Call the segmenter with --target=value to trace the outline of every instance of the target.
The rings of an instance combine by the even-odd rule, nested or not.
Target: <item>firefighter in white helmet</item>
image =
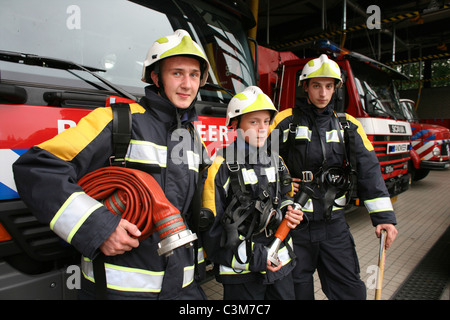
[[[95,298],[96,289],[101,287],[94,270],[94,263],[103,254],[106,283],[104,299],[206,299],[205,295],[196,281],[204,268],[204,260],[200,242],[196,251],[194,247],[180,247],[169,257],[161,256],[157,253],[159,240],[158,232],[141,241],[136,238],[142,233],[135,225],[110,212],[102,203],[88,196],[76,182],[85,174],[111,164],[114,147],[112,140],[113,132],[113,114],[110,107],[95,109],[76,125],[50,140],[33,147],[14,164],[15,179],[21,197],[40,221],[49,223],[52,230],[82,254],[82,298]],[[200,86],[205,84],[208,75],[209,63],[203,51],[185,30],[178,30],[173,34],[159,39],[151,46],[144,64],[142,80],[149,83],[139,103],[128,101],[131,112],[131,137],[125,159],[127,168],[138,168],[151,174],[163,190],[168,200],[177,208],[189,228],[192,213],[190,206],[197,184],[201,163],[194,163],[191,158],[204,159],[207,153],[193,124],[197,117],[194,104]],[[181,144],[185,152],[172,151]],[[178,128],[185,129],[181,142]]]
[[[301,222],[303,213],[299,210],[293,210],[292,199],[288,194],[293,191],[291,180],[281,158],[267,149],[267,136],[270,123],[277,111],[269,97],[262,92],[258,87],[250,86],[230,100],[227,111],[226,125],[237,131],[237,139],[219,152],[209,169],[203,192],[202,205],[212,211],[216,218],[212,228],[203,235],[205,250],[209,258],[218,266],[216,276],[217,280],[223,284],[224,292],[224,299],[294,299],[293,283],[291,277],[291,272],[295,264],[292,253],[292,241],[288,237],[279,251],[279,265],[275,267],[268,261],[267,248],[274,238],[274,234],[283,217],[288,216],[290,228],[294,228]]]
[[[287,109],[277,115],[271,128],[287,133],[280,136],[280,153],[292,175],[296,194],[306,193],[311,197],[302,210],[309,221],[307,228],[291,232],[298,263],[293,271],[296,299],[314,299],[313,274],[317,269],[322,285],[322,289],[329,299],[366,299],[365,283],[360,279],[358,262],[352,236],[345,221],[344,208],[352,192],[357,192],[360,199],[367,207],[378,238],[382,229],[387,230],[389,247],[397,235],[395,216],[387,189],[382,176],[377,157],[360,123],[353,117],[345,113],[334,112],[334,91],[343,85],[340,69],[337,63],[323,54],[305,64],[300,77],[299,82],[307,96],[296,100],[295,107]]]
[[[298,85],[301,86],[303,81],[315,78],[320,78],[324,77],[330,79],[335,79],[335,87],[338,88],[342,87],[342,82],[341,73],[340,69],[338,65],[335,61],[329,59],[327,55],[323,54],[318,58],[311,60],[305,65],[300,76]]]
[[[157,92],[162,96],[171,101],[180,110],[192,108],[195,102],[199,87],[204,86],[208,78],[209,62],[201,47],[195,42],[185,30],[177,30],[174,34],[158,39],[149,50],[145,59],[142,77],[142,81],[156,86]],[[178,72],[179,64],[185,65],[193,59],[197,61],[195,68],[186,69],[186,74],[182,74]],[[170,72],[162,73],[165,64],[170,64],[164,68]],[[174,83],[168,79],[177,79]]]

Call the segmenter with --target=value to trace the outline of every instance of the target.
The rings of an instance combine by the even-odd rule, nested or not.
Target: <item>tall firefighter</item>
[[[159,39],[152,44],[145,61],[142,80],[150,85],[145,88],[145,96],[137,103],[129,103],[130,116],[129,123],[122,121],[118,126],[129,125],[131,129],[130,137],[125,137],[126,153],[123,159],[111,158],[115,151],[112,137],[114,132],[113,113],[111,107],[97,108],[80,121],[77,126],[63,132],[54,138],[32,148],[18,159],[14,166],[15,179],[20,196],[40,221],[50,224],[52,230],[82,253],[82,298],[94,298],[102,280],[95,274],[97,268],[105,272],[105,291],[102,296],[108,299],[204,299],[205,295],[197,282],[196,273],[204,264],[203,253],[200,243],[198,251],[188,244],[196,238],[191,231],[186,245],[173,250],[164,245],[161,253],[162,230],[152,232],[144,239],[140,238],[143,232],[133,223],[112,212],[101,201],[91,196],[77,183],[82,177],[99,169],[118,162],[125,162],[126,168],[139,168],[151,175],[152,179],[145,179],[147,188],[160,194],[159,187],[167,199],[160,195],[159,201],[167,202],[165,207],[170,215],[179,216],[175,221],[184,231],[188,230],[192,215],[191,204],[201,170],[201,161],[206,151],[193,124],[197,117],[194,105],[200,86],[204,85],[208,76],[209,63],[203,51],[185,30],[178,30],[173,34]],[[154,230],[161,229],[164,217],[153,218]],[[111,175],[110,183],[125,184]],[[94,264],[102,255],[104,260],[99,268]],[[99,176],[103,178],[110,177],[107,171]],[[137,208],[136,214],[143,215],[142,208]],[[120,203],[110,201],[116,206]]]
[[[302,209],[309,222],[305,229],[291,231],[298,262],[293,272],[296,299],[314,299],[313,274],[317,269],[322,285],[322,289],[329,299],[366,299],[366,288],[359,274],[359,264],[354,246],[353,238],[345,221],[344,210],[347,198],[351,192],[356,192],[367,208],[379,238],[382,228],[387,231],[387,248],[397,236],[396,220],[391,201],[380,171],[380,165],[372,146],[359,122],[349,114],[336,114],[333,108],[335,89],[342,86],[341,72],[337,63],[324,54],[317,58],[311,60],[304,66],[298,83],[304,90],[306,97],[299,98],[293,108],[286,109],[277,115],[271,128],[280,131],[280,153],[292,175],[296,191],[308,193],[310,199]]]

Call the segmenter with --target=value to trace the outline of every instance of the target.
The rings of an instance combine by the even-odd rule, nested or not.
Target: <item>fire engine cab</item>
[[[407,120],[410,122],[412,130],[412,139],[411,160],[409,168],[413,181],[417,181],[426,177],[430,170],[444,170],[450,167],[449,149],[450,141],[450,130],[445,127],[433,124],[421,123],[417,114],[414,101],[407,99],[401,99],[401,107]]]

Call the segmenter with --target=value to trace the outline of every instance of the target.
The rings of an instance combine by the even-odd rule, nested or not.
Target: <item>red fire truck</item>
[[[212,66],[207,85],[200,90],[196,107],[200,117],[197,126],[211,153],[228,140],[225,124],[226,105],[233,95],[250,85],[256,85],[255,67],[246,32],[256,23],[249,9],[241,0],[224,1],[176,0],[99,0],[95,1],[79,0],[42,1],[4,0],[0,12],[0,159],[1,164],[0,185],[0,299],[57,299],[74,297],[76,290],[69,290],[64,279],[71,275],[66,267],[79,263],[78,254],[55,235],[48,226],[38,222],[19,197],[14,183],[11,165],[27,149],[48,139],[71,126],[75,126],[80,119],[94,108],[103,106],[110,95],[136,100],[144,94],[145,83],[140,81],[145,57],[148,49],[155,40],[180,28],[188,31],[196,42],[202,45]]]
[[[411,161],[409,167],[413,181],[417,181],[426,177],[430,170],[444,170],[450,167],[449,151],[450,139],[450,130],[445,127],[433,124],[421,123],[415,109],[415,102],[408,99],[401,99],[401,105],[406,119],[410,122],[412,130],[412,138]]]
[[[337,111],[345,112],[353,116],[360,121],[369,139],[373,145],[381,166],[381,171],[387,187],[392,198],[407,190],[410,184],[410,175],[408,171],[409,153],[411,142],[411,126],[405,119],[400,108],[400,103],[397,92],[393,83],[393,79],[406,77],[395,70],[374,60],[354,52],[342,50],[328,40],[316,44],[316,49],[327,54],[335,59],[341,69],[344,80],[344,86],[337,90],[335,107]],[[294,58],[288,53],[275,53],[269,49],[263,47],[259,52],[259,63],[260,67],[272,65],[272,69],[260,75],[260,87],[271,96],[275,104],[280,110],[293,107],[297,96],[302,93],[298,85],[298,79],[305,63],[313,58]],[[355,205],[360,203],[355,197]]]

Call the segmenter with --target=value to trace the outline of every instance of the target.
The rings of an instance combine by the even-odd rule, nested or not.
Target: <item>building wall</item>
[[[433,122],[448,127],[450,120],[450,87],[440,87],[436,88],[423,88],[421,92],[417,113],[421,120],[425,122]],[[412,90],[407,90],[399,91],[401,98],[411,99],[417,103],[419,91],[417,88]]]

